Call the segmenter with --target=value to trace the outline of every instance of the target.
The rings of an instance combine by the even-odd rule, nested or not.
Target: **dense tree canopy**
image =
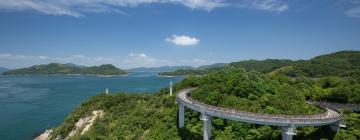
[[[121,70],[110,64],[106,64],[98,66],[86,67],[79,66],[72,64],[65,64],[51,63],[47,65],[36,65],[28,68],[18,69],[9,71],[2,73],[5,75],[17,75],[34,74],[41,75],[48,74],[46,75],[53,74],[88,74],[109,75],[125,75],[126,73],[125,71]]]
[[[354,101],[353,95],[359,95],[357,90],[358,82],[351,80],[335,77],[327,77],[319,79],[315,79],[304,77],[294,79],[283,75],[268,75],[253,71],[247,71],[243,69],[227,69],[213,72],[205,76],[192,76],[188,77],[174,87],[175,91],[190,87],[197,87],[199,88],[190,95],[194,98],[209,104],[234,108],[241,110],[264,113],[275,114],[311,114],[323,112],[316,107],[305,104],[306,98],[321,99],[330,99],[336,96],[341,87],[355,87],[348,89],[349,93],[345,93],[347,98],[341,101],[348,102]],[[63,123],[52,132],[54,138],[59,135],[64,138],[73,128],[75,123],[83,116],[89,115],[91,111],[100,109],[104,110],[105,114],[103,118],[97,120],[90,130],[83,135],[77,134],[72,139],[202,139],[202,124],[199,113],[191,110],[186,110],[186,125],[184,129],[177,129],[177,113],[178,109],[175,103],[175,96],[169,97],[168,89],[164,88],[154,95],[142,94],[127,94],[123,93],[113,94],[101,94],[92,98],[84,103],[67,117]],[[281,135],[281,131],[278,127],[257,125],[222,119],[218,118],[213,118],[212,134],[214,139],[280,139]],[[320,127],[309,127],[297,128],[297,134],[294,139],[359,139],[360,123],[360,115],[352,112],[347,111],[344,116],[348,126],[337,133],[331,131],[328,126]]]
[[[335,53],[324,55],[318,56],[312,59],[308,60],[300,60],[296,61],[288,60],[277,59],[257,60],[248,60],[236,62],[225,64],[221,67],[212,68],[196,70],[184,71],[180,70],[172,72],[161,73],[161,75],[192,75],[206,74],[215,70],[230,68],[243,68],[247,70],[254,70],[259,72],[268,73],[280,73],[292,77],[297,77],[302,76],[313,77],[319,78],[329,76],[336,76],[357,79],[359,82],[360,78],[360,51],[341,51]]]
[[[245,69],[234,66],[227,66],[210,70],[202,70],[206,74],[202,76],[188,76],[174,87],[175,91],[190,87],[198,87],[190,96],[196,100],[212,105],[253,112],[272,114],[315,114],[325,111],[314,106],[306,104],[305,100],[317,100],[346,103],[360,103],[359,62],[359,52],[346,51],[317,57],[309,61],[299,61],[295,64],[287,60],[279,61],[267,60],[272,63],[261,68],[256,68],[262,65],[253,65],[255,69],[249,68]],[[184,129],[177,128],[177,116],[178,108],[175,102],[175,96],[170,97],[166,87],[154,95],[142,94],[127,94],[123,93],[113,94],[101,94],[94,97],[85,102],[67,117],[61,125],[54,129],[53,138],[60,136],[64,138],[73,129],[76,122],[83,116],[89,115],[94,110],[104,110],[105,116],[97,120],[90,130],[83,135],[77,134],[71,139],[196,139],[202,139],[202,123],[198,112],[186,109],[186,124]],[[212,125],[212,139],[233,139],[246,140],[269,139],[281,139],[281,130],[277,127],[251,124],[217,118],[213,118]],[[329,126],[317,127],[306,127],[296,128],[296,134],[295,139],[316,139],[355,140],[360,139],[360,114],[343,109],[346,126],[336,133],[330,130]],[[292,66],[284,66],[289,62]],[[258,63],[254,61],[244,63]]]
[[[211,105],[234,108],[244,111],[248,111],[260,113],[281,114],[293,115],[298,114],[311,114],[320,113],[321,110],[311,105],[306,104],[304,95],[297,85],[302,83],[300,82],[295,84],[283,82],[282,83],[275,79],[271,79],[265,75],[255,71],[246,71],[242,69],[227,69],[217,72],[211,73],[203,77],[198,78],[198,89],[195,90],[194,93],[190,94],[193,98]]]

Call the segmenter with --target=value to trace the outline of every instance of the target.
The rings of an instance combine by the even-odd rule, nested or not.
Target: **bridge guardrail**
[[[311,103],[320,104],[326,106],[331,107],[337,110],[340,109],[348,109],[356,111],[360,111],[360,104],[348,104],[336,103],[332,102],[332,103],[320,101],[310,101]]]
[[[181,91],[178,93],[181,93],[185,92],[185,96],[184,97],[177,95],[177,97],[186,102],[187,101],[191,101],[187,103],[195,106],[199,108],[202,108],[206,110],[211,111],[215,113],[225,114],[229,116],[240,116],[244,118],[246,118],[250,120],[255,120],[259,121],[260,120],[269,122],[272,121],[284,123],[294,123],[299,122],[304,123],[308,122],[310,123],[314,122],[319,123],[323,123],[337,121],[341,119],[342,113],[337,110],[332,108],[333,107],[328,107],[321,104],[315,104],[322,108],[325,108],[327,111],[323,113],[319,114],[311,115],[277,115],[265,114],[249,112],[241,111],[233,109],[230,109],[218,107],[206,104],[195,100],[188,96],[188,95],[191,91],[195,89],[196,88],[190,88]],[[330,112],[335,110],[336,114]]]

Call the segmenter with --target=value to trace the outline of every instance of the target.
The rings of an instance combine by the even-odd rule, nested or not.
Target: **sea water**
[[[156,73],[142,72],[140,73],[131,73],[127,76],[102,77],[85,75],[49,76],[0,76],[0,140],[25,140],[32,139],[35,135],[40,133],[49,128],[52,128],[57,126],[64,120],[66,116],[85,100],[104,91],[107,87],[110,93],[120,92],[139,93],[143,93],[145,92],[151,94],[169,85],[170,81],[178,82],[184,78],[182,77],[160,77],[156,76]]]

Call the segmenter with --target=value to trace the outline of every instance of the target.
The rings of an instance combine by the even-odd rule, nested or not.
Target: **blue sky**
[[[149,67],[168,65],[184,65],[197,66],[221,62],[227,62],[251,59],[281,58],[288,59],[308,59],[318,55],[343,50],[360,50],[360,0],[318,0],[314,1],[306,0],[206,0],[104,0],[100,2],[95,0],[0,0],[0,66],[11,68],[17,68],[53,62],[66,63],[72,63],[89,66],[110,63],[122,68],[129,68],[142,66]]]

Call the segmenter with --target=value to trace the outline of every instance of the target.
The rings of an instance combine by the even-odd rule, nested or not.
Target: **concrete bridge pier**
[[[179,103],[178,102],[179,106],[179,128],[183,128],[185,124],[185,106],[183,104]]]
[[[337,122],[330,125],[331,130],[335,132],[339,131],[340,126],[340,122]]]
[[[281,128],[282,134],[282,140],[292,140],[294,134],[295,135],[297,134],[295,133],[294,132],[294,127],[288,126],[284,126]]]
[[[205,140],[209,140],[211,137],[211,116],[207,115],[204,113],[202,113],[201,118],[201,119],[204,123],[203,124],[203,139]]]

